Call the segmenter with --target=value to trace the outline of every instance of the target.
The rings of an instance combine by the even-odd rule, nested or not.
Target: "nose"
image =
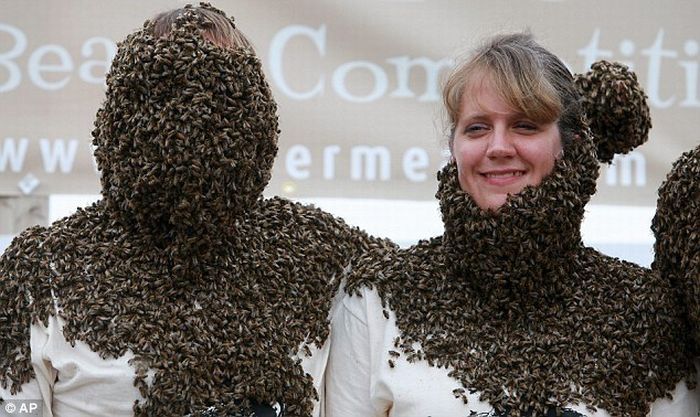
[[[486,155],[489,158],[508,158],[515,155],[515,148],[512,142],[512,140],[505,128],[495,127],[492,134],[489,139]]]

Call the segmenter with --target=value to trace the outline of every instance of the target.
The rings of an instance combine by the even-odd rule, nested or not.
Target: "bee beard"
[[[126,199],[127,209],[124,213],[130,229],[143,245],[154,248],[160,254],[162,265],[166,266],[174,283],[184,285],[193,281],[206,280],[209,275],[208,270],[214,267],[222,256],[226,256],[225,249],[231,245],[226,244],[232,235],[238,212],[228,197],[233,192],[226,189],[227,183],[225,176],[217,177],[212,174],[182,170],[183,174],[175,177],[156,173],[147,178],[141,178],[131,187],[132,192]]]

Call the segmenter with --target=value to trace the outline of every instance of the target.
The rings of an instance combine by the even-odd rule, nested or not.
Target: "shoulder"
[[[48,234],[47,228],[39,226],[35,226],[25,230],[13,239],[9,246],[2,255],[0,259],[0,279],[6,282],[16,281],[26,276],[36,269],[40,267],[40,263],[42,248]]]
[[[359,228],[350,226],[342,219],[324,211],[312,205],[295,202],[279,197],[274,197],[262,201],[260,208],[259,215],[266,223],[293,229],[307,229],[318,233],[329,232],[335,232],[341,234],[349,234],[353,233],[364,234]]]
[[[53,312],[53,298],[52,291],[58,276],[57,271],[72,261],[72,257],[82,256],[81,249],[90,245],[81,244],[87,240],[93,240],[102,233],[95,225],[96,210],[92,207],[87,209],[80,209],[74,214],[55,222],[49,227],[33,226],[15,237],[0,259],[0,305],[14,305],[19,311],[30,312],[43,319]]]
[[[49,233],[47,227],[35,226],[24,231],[13,239],[10,245],[0,257],[0,306],[7,308],[13,305],[16,309],[27,311],[30,305],[36,305],[41,294],[46,292],[45,285],[49,277],[50,269],[45,246]]]
[[[682,349],[687,336],[679,294],[672,286],[670,282],[657,272],[637,265],[601,254],[592,249],[587,249],[580,264],[581,268],[577,273],[580,284],[577,290],[577,307],[589,311],[596,311],[596,314],[589,315],[587,321],[598,321],[597,325],[616,329],[621,334],[626,334],[626,340],[638,342],[650,349],[653,344],[656,349],[668,350],[672,345]],[[679,351],[666,353],[667,359],[671,355],[680,355]]]
[[[380,239],[371,236],[359,228],[348,225],[343,219],[326,212],[312,205],[303,204],[278,197],[262,200],[260,207],[256,214],[255,224],[260,226],[264,234],[268,235],[274,240],[279,242],[282,237],[295,246],[296,250],[318,254],[322,256],[334,258],[338,256],[345,257],[342,263],[346,263],[353,257],[376,248],[396,246],[387,239]]]
[[[595,280],[603,285],[607,284],[614,285],[621,279],[625,282],[629,280],[643,280],[652,276],[651,270],[634,263],[604,254],[593,248],[585,247],[580,254],[579,261],[581,272],[585,270],[591,272],[582,278]]]
[[[364,288],[375,289],[383,299],[392,290],[410,285],[417,290],[430,285],[429,281],[441,279],[441,266],[445,262],[441,236],[430,239],[420,241],[415,245],[405,249],[401,249],[394,247],[387,247],[364,254],[356,259],[347,275],[346,290],[349,294],[361,292]]]
[[[23,254],[24,260],[40,258],[39,254],[44,254],[45,256],[58,257],[65,254],[74,248],[80,248],[81,242],[94,241],[106,241],[105,232],[111,228],[103,221],[101,201],[85,208],[80,208],[74,213],[56,221],[47,227],[35,226],[26,230],[14,239],[8,250],[19,249]],[[115,226],[110,229],[115,231]]]
[[[319,219],[340,225],[345,225],[344,221],[310,204],[305,204],[289,200],[281,197],[275,196],[262,201],[260,207],[260,214],[265,217],[273,221],[283,222],[292,220],[304,223],[318,223]]]
[[[624,339],[616,336],[616,343],[633,345],[635,350],[656,353],[648,356],[644,360],[655,361],[664,360],[668,368],[673,361],[674,365],[681,368],[686,366],[686,342],[688,331],[684,320],[680,295],[667,279],[657,272],[637,265],[601,254],[592,249],[588,249],[580,273],[581,280],[579,300],[589,300],[579,305],[589,310],[601,313],[588,316],[597,318],[601,329],[615,329],[612,334],[625,335]]]
[[[609,299],[616,297],[629,302],[635,301],[640,306],[656,309],[668,307],[672,307],[675,303],[673,290],[668,280],[663,279],[659,274],[649,269],[627,261],[605,255],[592,248],[586,248],[581,259],[581,265],[580,278],[589,291],[600,292],[600,296]]]

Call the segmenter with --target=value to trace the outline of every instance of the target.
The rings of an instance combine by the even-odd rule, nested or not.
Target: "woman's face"
[[[509,194],[516,194],[529,185],[538,185],[552,170],[556,160],[562,151],[561,139],[556,121],[545,123],[536,123],[504,102],[486,76],[482,81],[466,87],[462,99],[459,118],[455,129],[451,150],[458,168],[459,182],[463,191],[469,193],[479,207],[485,210],[496,210],[504,204]]]

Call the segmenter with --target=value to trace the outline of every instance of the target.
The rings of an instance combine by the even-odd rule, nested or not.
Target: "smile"
[[[507,187],[519,183],[522,179],[526,172],[522,170],[505,170],[501,171],[492,171],[481,173],[482,178],[484,178],[485,183],[497,187]]]
[[[485,173],[481,174],[488,178],[503,178],[516,177],[520,177],[525,174],[524,173],[523,171],[508,171],[504,172],[493,172]]]

